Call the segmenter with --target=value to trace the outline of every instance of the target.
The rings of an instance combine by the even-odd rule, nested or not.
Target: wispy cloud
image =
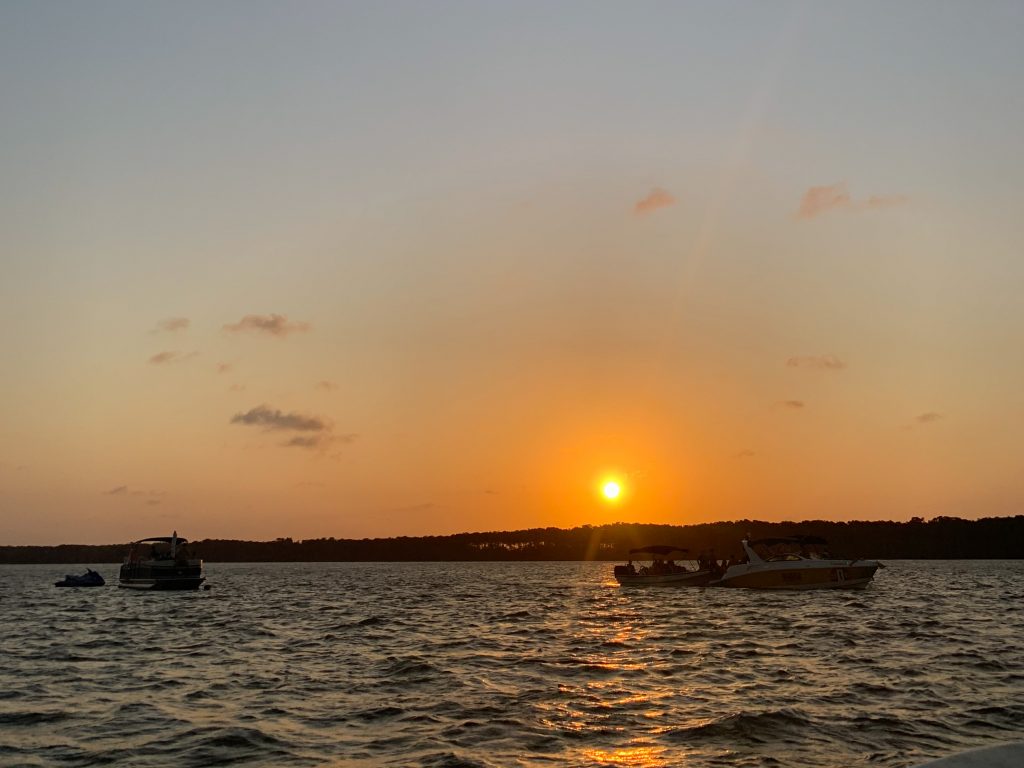
[[[228,373],[232,371],[234,366],[230,363],[221,362],[217,364],[216,368],[217,374],[223,374]]]
[[[754,450],[748,449],[744,449],[734,454],[734,458],[741,459],[754,457],[756,454]]]
[[[909,196],[903,195],[872,195],[865,200],[857,204],[861,209],[872,210],[877,210],[902,205],[909,202]]]
[[[172,362],[176,360],[180,357],[180,353],[176,351],[163,351],[152,356],[148,359],[148,363],[157,365]]]
[[[798,400],[786,400],[781,403],[784,407],[791,409],[801,409],[805,407],[804,401]]]
[[[147,504],[159,504],[162,497],[166,496],[166,492],[161,490],[149,490],[137,489],[131,490],[128,485],[121,485],[101,493],[101,494],[126,498],[131,497],[147,497]]]
[[[324,390],[330,392],[337,390],[338,386],[335,382],[327,380],[322,380],[316,384],[316,388]]]
[[[295,321],[289,321],[287,316],[278,314],[268,315],[246,315],[237,323],[223,325],[224,330],[232,333],[245,332],[258,333],[281,337],[285,337],[292,333],[304,332],[310,329],[310,323]]]
[[[330,436],[326,434],[319,434],[310,436],[302,435],[293,437],[279,444],[285,447],[316,448],[323,445],[330,440]]]
[[[229,391],[234,392],[242,392],[246,390],[246,385],[236,383],[229,386]]]
[[[786,361],[786,367],[799,368],[811,370],[841,370],[847,368],[846,363],[833,355],[812,355],[808,356],[795,356],[789,357]]]
[[[634,214],[640,216],[648,214],[663,208],[670,207],[676,203],[676,198],[665,189],[656,187],[651,190],[647,196],[635,203],[633,210]]]
[[[153,334],[169,332],[174,332],[187,329],[190,325],[190,319],[183,317],[172,317],[160,321],[151,332]]]
[[[261,405],[251,409],[247,412],[235,414],[231,419],[231,423],[264,427],[268,430],[325,431],[330,428],[323,419],[315,416],[308,416],[297,413],[286,413],[277,409],[272,409],[266,405]]]
[[[945,418],[944,414],[933,412],[925,412],[916,416],[908,423],[902,425],[902,430],[911,431],[920,427],[925,428]]]
[[[904,204],[910,199],[904,195],[872,195],[865,199],[858,201],[852,198],[844,181],[831,185],[810,187],[804,194],[797,212],[797,218],[810,219],[830,211],[839,210],[855,211],[860,210],[878,210]]]
[[[184,361],[196,356],[199,352],[182,353],[178,351],[164,351],[151,356],[148,360],[148,364],[161,365]]]
[[[259,427],[268,432],[296,432],[301,434],[292,435],[278,444],[283,447],[293,447],[310,449],[325,448],[336,443],[348,444],[354,442],[359,435],[352,433],[334,434],[332,424],[322,417],[292,412],[284,412],[278,409],[274,409],[264,404],[243,412],[237,413],[230,419],[230,423]]]
[[[311,449],[318,448],[326,448],[333,444],[350,444],[354,442],[358,436],[356,433],[348,433],[333,435],[329,429],[323,432],[311,435],[297,435],[279,444],[284,447],[295,447]]]

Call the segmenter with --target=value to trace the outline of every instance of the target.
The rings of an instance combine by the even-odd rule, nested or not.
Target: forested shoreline
[[[452,561],[626,560],[630,548],[657,543],[688,547],[693,553],[712,548],[722,557],[739,552],[742,537],[809,535],[825,537],[836,556],[906,559],[1003,559],[1024,557],[1024,515],[973,520],[939,516],[927,522],[917,517],[908,522],[874,521],[841,522],[817,520],[775,523],[747,520],[676,526],[668,525],[622,523],[566,529],[542,528],[511,531],[464,533],[442,536],[347,539],[326,538],[299,540],[284,538],[268,541],[205,539],[191,544],[197,555],[211,562]],[[114,563],[122,561],[127,543],[98,545],[0,546],[0,564],[61,563]]]

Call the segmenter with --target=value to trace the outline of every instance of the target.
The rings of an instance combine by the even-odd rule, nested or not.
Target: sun
[[[614,501],[621,495],[622,489],[621,485],[615,481],[607,481],[602,487],[602,493],[607,500]]]

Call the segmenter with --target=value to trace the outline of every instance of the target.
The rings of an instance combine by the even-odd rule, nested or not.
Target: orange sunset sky
[[[7,4],[0,8],[0,168],[0,544],[115,542],[177,530],[188,538],[363,537],[630,521],[684,523],[729,519],[896,519],[1019,514],[1024,508],[1023,152],[1023,7],[1013,3],[300,3]],[[613,503],[599,492],[609,478],[623,486]]]

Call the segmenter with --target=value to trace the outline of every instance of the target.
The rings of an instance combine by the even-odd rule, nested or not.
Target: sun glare
[[[607,481],[602,488],[602,492],[605,498],[609,500],[615,500],[620,496],[622,489],[620,484],[615,481]]]

